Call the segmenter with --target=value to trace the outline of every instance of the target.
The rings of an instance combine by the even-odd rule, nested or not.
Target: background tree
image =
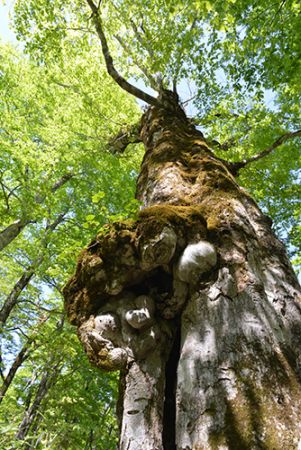
[[[155,106],[154,112],[161,125],[158,129],[146,115],[140,136],[148,151],[138,183],[138,197],[149,205],[162,202],[187,207],[197,204],[196,210],[186,209],[184,225],[183,210],[172,209],[166,220],[167,229],[176,227],[177,243],[172,260],[142,262],[142,273],[131,273],[130,280],[112,279],[104,294],[116,296],[119,288],[128,290],[146,276],[149,293],[133,289],[135,294],[156,295],[156,325],[158,318],[163,331],[158,338],[161,346],[172,346],[171,355],[153,352],[143,364],[154,384],[148,386],[154,403],[148,402],[146,411],[153,413],[151,426],[144,414],[145,426],[136,439],[130,431],[142,406],[132,406],[131,376],[135,374],[135,381],[142,392],[146,385],[136,363],[146,356],[136,345],[130,328],[125,330],[133,342],[129,346],[110,335],[115,347],[134,352],[133,364],[128,367],[125,389],[125,412],[132,412],[128,418],[124,413],[121,447],[140,445],[142,436],[154,449],[154,438],[160,447],[160,417],[165,379],[166,408],[174,409],[174,375],[178,363],[177,401],[178,407],[177,448],[222,445],[232,448],[249,448],[253,446],[297,445],[298,424],[288,426],[288,432],[273,438],[273,427],[268,418],[273,416],[278,426],[287,419],[282,415],[287,395],[293,397],[291,417],[297,412],[299,400],[293,387],[298,381],[298,355],[291,351],[298,343],[299,316],[298,305],[292,299],[294,289],[281,281],[284,275],[292,286],[296,284],[281,249],[275,242],[268,228],[268,220],[254,209],[254,205],[237,187],[227,170],[240,177],[239,181],[254,193],[264,209],[278,221],[275,226],[281,235],[292,243],[297,243],[298,210],[296,203],[298,196],[298,140],[300,125],[298,102],[300,85],[294,71],[298,65],[299,7],[295,2],[276,3],[268,7],[250,2],[237,2],[226,5],[219,2],[136,2],[111,2],[101,4],[102,24],[97,6],[88,1],[93,17],[84,2],[46,3],[17,2],[16,23],[33,56],[49,68],[56,59],[62,64],[68,47],[68,58],[76,60],[77,51],[95,42],[91,36],[95,28],[105,54],[108,71],[119,84],[129,92]],[[96,277],[100,268],[92,260],[83,258],[84,280],[91,292],[89,303],[76,309],[69,305],[69,313],[76,322],[92,311],[93,315],[81,329],[81,335],[92,360],[99,365],[110,367],[110,358],[100,354],[100,349],[113,350],[93,333],[93,317],[100,305],[95,295],[92,274]],[[201,237],[215,245],[218,255],[217,269],[213,249],[211,275],[203,275],[197,287],[185,275],[177,281],[177,262],[189,241],[178,240],[182,232],[194,242]],[[159,177],[143,176],[156,168],[150,154],[161,154],[161,180],[165,178],[164,165],[176,161],[159,150],[160,134],[165,125],[177,139],[177,143],[165,135],[160,137],[175,151],[178,166],[186,165],[186,178],[179,174],[179,185],[193,181],[200,197],[190,203],[179,198],[180,191],[171,183],[170,197],[163,197],[165,187]],[[163,88],[174,86],[187,77],[192,78],[198,112],[194,121],[202,126],[215,150],[215,158],[208,150],[202,136],[187,122],[172,96],[166,97]],[[141,304],[127,293],[121,292],[128,304],[122,307],[139,310],[126,318],[128,325],[138,329],[135,314],[149,314],[140,307],[152,310],[150,304]],[[169,423],[164,415],[163,440],[166,448],[173,448],[173,414]],[[267,355],[273,355],[279,376],[275,381],[275,391],[266,391],[264,373],[268,379],[274,370]],[[183,162],[179,142],[192,157],[196,150],[191,147],[195,139],[199,156],[195,159],[199,180],[192,172],[192,159]],[[126,80],[138,77],[158,91],[161,95],[147,94]],[[161,245],[156,234],[152,245],[146,241],[151,236],[138,226],[137,236],[148,245],[151,259],[153,245]],[[180,350],[177,336],[178,320],[170,320],[180,312],[184,298],[188,298],[182,317]],[[161,232],[162,242],[172,254],[175,235]],[[225,206],[225,192],[230,192],[230,204],[238,197],[245,210]],[[106,238],[100,235],[91,251],[103,255]],[[103,27],[117,68],[122,67],[124,78],[116,70],[106,48]],[[247,245],[249,254],[240,255],[244,262],[235,260],[235,251]],[[207,357],[195,355],[194,335],[203,351],[208,351]],[[79,95],[79,87],[64,82],[59,86]],[[122,233],[116,224],[109,235],[117,240],[122,238]],[[184,388],[188,370],[188,378],[196,381],[187,394]],[[185,410],[191,395],[199,400],[193,409]],[[224,165],[202,166],[208,156]],[[267,89],[272,89],[272,109],[263,100],[268,94]],[[224,211],[233,215],[227,227],[222,222]],[[207,185],[207,206],[202,200],[202,185]],[[100,315],[100,330],[108,318],[104,309]],[[260,300],[261,307],[255,311],[248,302]],[[205,304],[201,319],[193,308]],[[92,236],[95,214],[90,214],[86,223],[90,222]],[[286,59],[287,41],[291,44],[291,60]],[[102,191],[93,195],[95,203],[103,197]],[[220,355],[224,352],[232,364],[227,365]],[[186,348],[191,345],[192,358],[186,358]],[[156,380],[154,372],[161,364],[162,371]],[[256,361],[256,368],[246,363],[247,359]],[[119,224],[131,235],[133,228]],[[148,347],[146,330],[142,347]],[[138,223],[144,223],[148,216],[146,212]],[[239,362],[231,354],[244,355]],[[172,291],[175,305],[168,304]],[[120,261],[129,255],[124,248]],[[229,297],[235,302],[236,307],[230,308]],[[181,126],[187,138],[181,141]],[[45,201],[34,199],[39,208]],[[218,344],[224,340],[228,346],[221,348]],[[289,389],[284,379],[293,380]],[[89,46],[89,53],[93,58],[94,47]],[[167,210],[157,209],[163,218]],[[259,386],[253,387],[256,373]],[[157,190],[149,187],[157,181]],[[193,316],[198,317],[195,323],[190,323]],[[82,199],[79,206],[87,208]],[[242,417],[240,407],[247,411]],[[222,317],[229,326],[223,327]],[[150,223],[156,222],[150,213]],[[248,335],[248,323],[253,323]],[[106,329],[100,333],[106,339]],[[150,321],[143,323],[147,330]],[[79,80],[86,80],[81,72]],[[248,223],[242,223],[244,214]],[[262,36],[258,40],[258,27]],[[276,187],[272,180],[280,181]],[[274,256],[267,250],[273,248]],[[174,123],[167,122],[172,116]]]
[[[17,231],[10,234],[9,242],[2,240],[1,265],[1,408],[1,447],[28,448],[71,448],[92,448],[96,440],[101,447],[113,447],[116,440],[116,425],[112,415],[112,402],[115,397],[113,377],[93,379],[95,370],[89,368],[69,326],[62,320],[63,308],[61,289],[73,267],[72,261],[80,249],[89,238],[92,229],[96,232],[102,224],[121,214],[130,215],[137,208],[132,200],[135,174],[139,152],[130,158],[118,160],[109,153],[107,142],[127,120],[127,113],[131,118],[137,114],[135,106],[121,92],[116,103],[112,102],[109,90],[112,85],[105,74],[103,80],[98,67],[94,72],[92,52],[75,50],[68,61],[68,50],[64,58],[64,65],[40,66],[21,55],[14,48],[1,44],[1,50],[1,220],[2,238],[7,230]],[[78,72],[87,79],[83,88],[78,87]],[[84,405],[88,396],[90,400],[88,415]],[[80,423],[85,423],[87,430],[83,434]],[[108,426],[100,431],[105,417]],[[117,172],[121,178],[114,179]],[[100,90],[94,89],[96,83]]]

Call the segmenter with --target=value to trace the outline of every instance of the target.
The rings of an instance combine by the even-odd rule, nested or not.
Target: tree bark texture
[[[65,288],[66,307],[71,322],[77,325],[79,336],[91,361],[99,367],[108,370],[121,370],[121,385],[118,412],[121,423],[120,449],[170,450],[296,449],[301,442],[301,316],[300,289],[281,242],[277,240],[270,227],[270,222],[247,193],[240,187],[223,162],[214,156],[203,136],[188,120],[171,93],[164,92],[159,100],[162,107],[153,106],[143,115],[141,135],[146,151],[137,185],[137,197],[144,205],[136,222],[117,223],[110,226],[83,251],[79,260],[76,273]]]

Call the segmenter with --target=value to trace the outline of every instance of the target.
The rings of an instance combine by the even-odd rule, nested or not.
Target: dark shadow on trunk
[[[173,345],[166,365],[165,374],[165,398],[163,418],[163,444],[164,450],[176,450],[176,396],[175,396],[177,376],[177,368],[180,352],[181,335],[180,334],[180,326],[178,326],[176,331]]]

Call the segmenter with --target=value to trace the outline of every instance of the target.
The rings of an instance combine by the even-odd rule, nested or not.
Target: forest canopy
[[[4,448],[33,448],[115,448],[117,432],[113,407],[116,396],[116,376],[105,374],[90,366],[71,326],[65,320],[62,296],[62,288],[74,270],[77,255],[106,223],[137,217],[140,204],[135,199],[135,184],[144,150],[133,135],[124,153],[116,153],[115,142],[122,136],[131,134],[146,106],[115,84],[107,72],[89,3],[82,0],[53,1],[39,0],[17,0],[12,15],[12,25],[23,50],[0,42],[0,194],[1,300],[0,323],[2,335],[1,347],[2,409],[0,446]],[[300,157],[301,129],[300,104],[301,94],[301,4],[296,1],[259,2],[253,1],[147,0],[107,0],[100,3],[102,24],[115,66],[120,74],[133,85],[155,97],[161,86],[178,91],[182,105],[202,132],[217,155],[232,162],[245,161],[239,172],[239,183],[253,196],[267,216],[271,217],[274,231],[284,241],[296,269],[300,268]]]

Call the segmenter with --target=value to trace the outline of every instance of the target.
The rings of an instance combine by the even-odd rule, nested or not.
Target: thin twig
[[[145,48],[152,60],[153,58],[154,60],[154,55],[153,51],[145,41],[141,35],[134,21],[131,18],[130,22],[135,35],[138,41],[143,46],[141,47]],[[144,28],[142,28],[143,33],[146,35],[146,39],[147,37],[146,32]]]

